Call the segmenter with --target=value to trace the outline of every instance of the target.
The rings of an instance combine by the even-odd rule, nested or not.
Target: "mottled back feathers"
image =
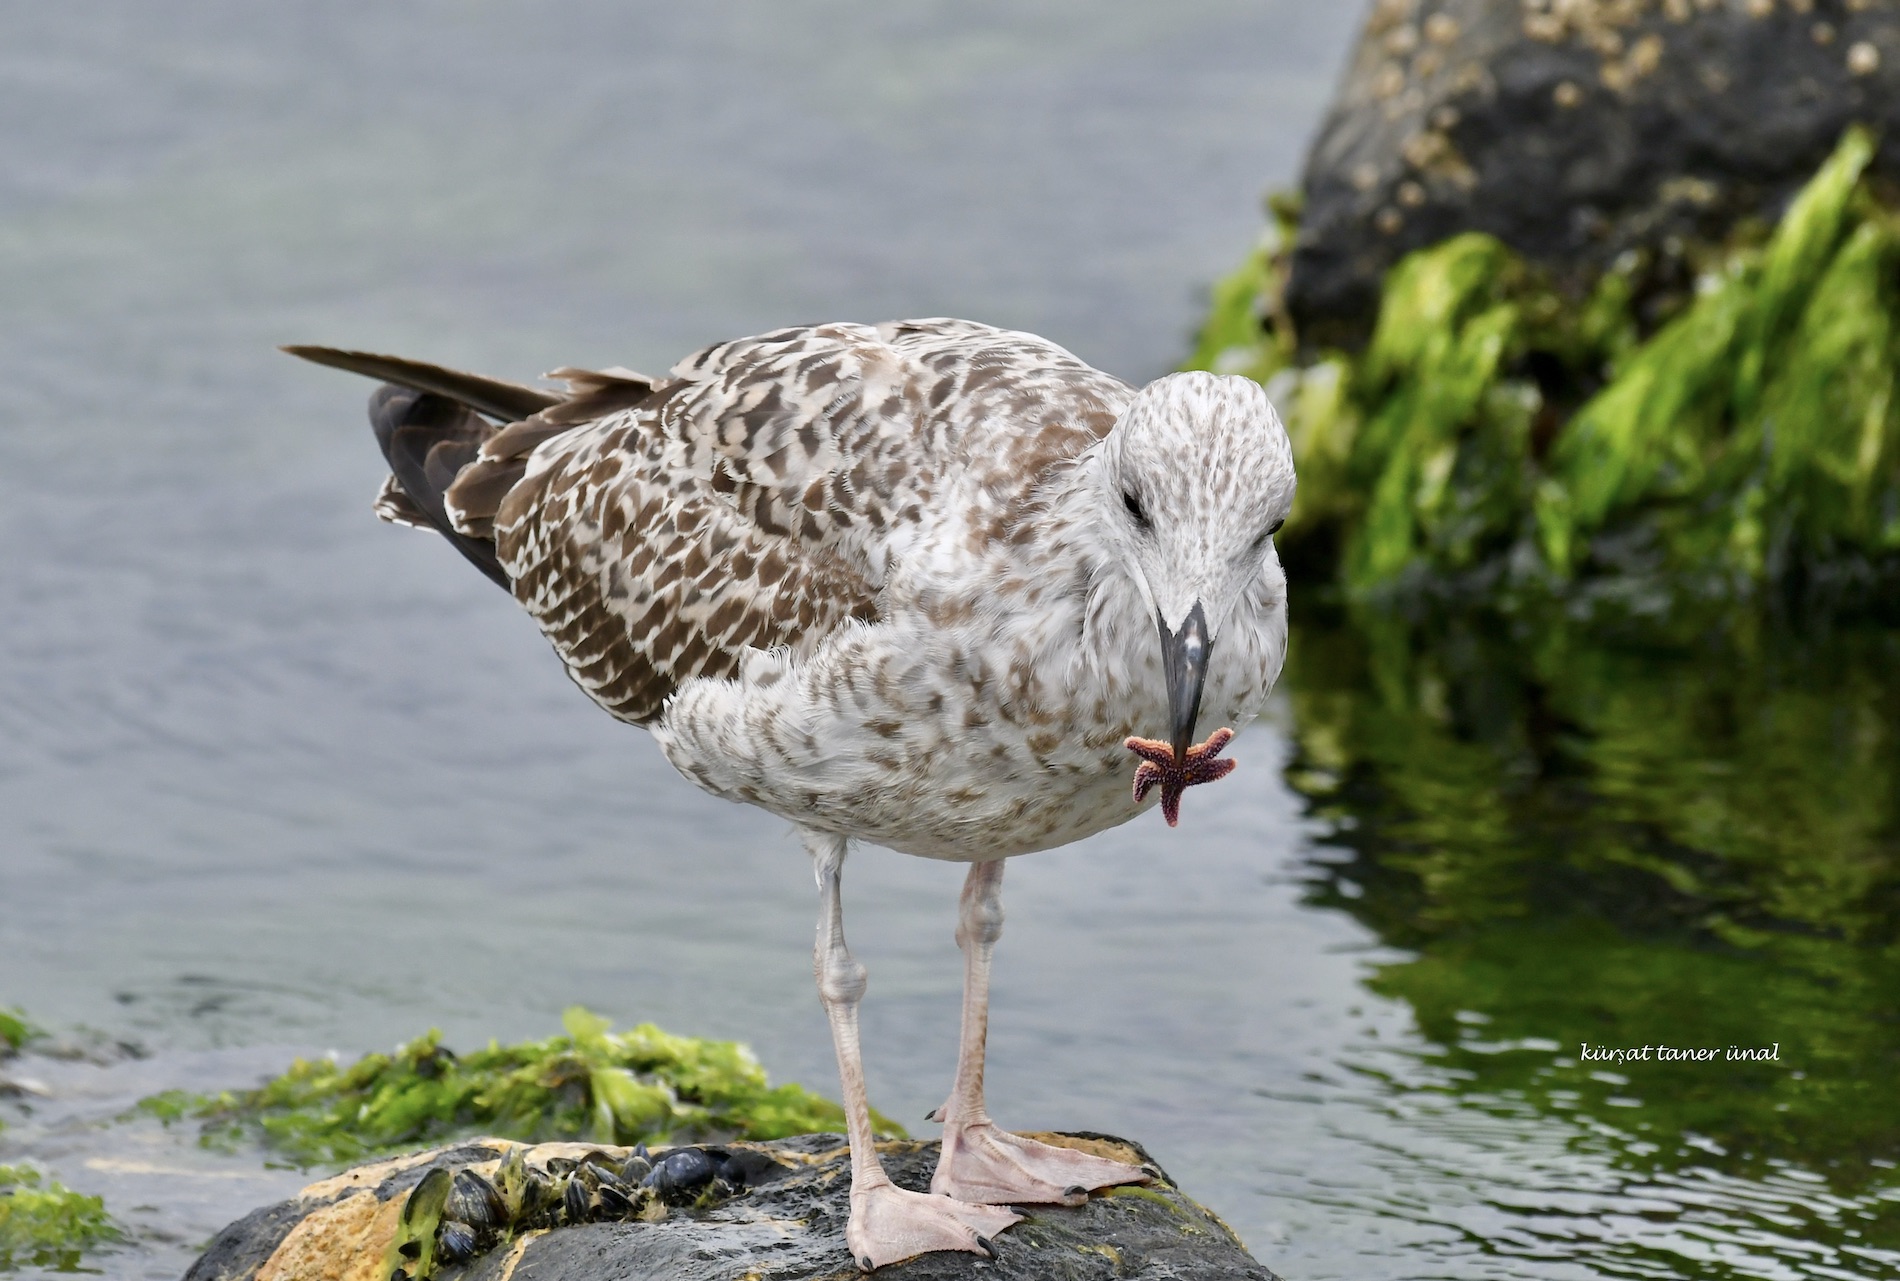
[[[806,649],[842,625],[879,618],[885,584],[899,563],[933,556],[958,539],[975,546],[1027,536],[1043,481],[1109,432],[1131,389],[1038,337],[950,319],[870,326],[838,324],[787,329],[705,348],[656,381],[623,371],[559,370],[569,395],[518,388],[548,401],[499,426],[468,415],[450,428],[455,474],[400,468],[377,505],[384,518],[431,525],[458,541],[488,547],[515,596],[536,619],[582,689],[618,718],[647,724],[681,681],[737,674],[747,648]],[[453,397],[457,375],[409,362],[322,360]],[[486,404],[461,403],[490,414],[499,383],[472,379]]]

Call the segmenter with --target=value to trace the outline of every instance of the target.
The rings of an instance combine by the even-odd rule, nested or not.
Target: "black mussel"
[[[587,1221],[590,1202],[589,1191],[585,1183],[578,1177],[570,1177],[566,1185],[563,1200],[563,1205],[568,1222],[580,1223]]]
[[[631,1190],[626,1181],[621,1177],[619,1164],[598,1164],[589,1162],[586,1167],[593,1177],[590,1181],[604,1187],[610,1187],[625,1193]]]
[[[574,1159],[563,1157],[549,1157],[545,1164],[548,1172],[557,1177],[570,1174],[582,1163]]]
[[[530,1221],[543,1214],[559,1202],[559,1194],[556,1184],[540,1172],[530,1169],[525,1174],[519,1207],[511,1226]]]
[[[444,1209],[444,1218],[461,1222],[480,1232],[496,1231],[507,1224],[507,1208],[499,1190],[478,1172],[467,1168],[456,1172]]]
[[[737,1189],[760,1186],[790,1173],[790,1169],[766,1153],[753,1149],[739,1149],[730,1152],[719,1166],[719,1176]]]
[[[472,1226],[461,1222],[450,1221],[443,1224],[438,1235],[437,1245],[442,1257],[451,1262],[466,1262],[477,1254],[478,1234]]]
[[[608,1217],[622,1218],[630,1214],[633,1208],[633,1202],[627,1192],[621,1189],[626,1185],[614,1186],[604,1181],[595,1189],[595,1200],[603,1214]]]
[[[441,1216],[447,1196],[453,1184],[453,1177],[448,1169],[438,1166],[428,1170],[411,1191],[400,1213],[400,1222],[406,1226],[426,1223],[431,1227]]]
[[[629,1185],[640,1185],[652,1171],[653,1166],[650,1158],[641,1151],[636,1150],[635,1154],[628,1157],[619,1170],[620,1177]]]
[[[659,1158],[643,1183],[663,1198],[693,1192],[712,1180],[716,1172],[713,1160],[702,1150],[695,1148],[679,1148]]]

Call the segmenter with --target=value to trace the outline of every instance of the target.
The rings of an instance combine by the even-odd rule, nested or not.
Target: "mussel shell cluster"
[[[550,1157],[541,1169],[526,1163],[523,1147],[513,1149],[491,1179],[472,1169],[432,1169],[410,1193],[401,1215],[390,1281],[425,1281],[440,1263],[465,1263],[520,1232],[569,1224],[662,1219],[671,1207],[707,1208],[784,1170],[782,1165],[762,1152],[711,1145],[674,1148],[655,1155],[639,1144],[625,1158],[599,1149],[576,1158]]]

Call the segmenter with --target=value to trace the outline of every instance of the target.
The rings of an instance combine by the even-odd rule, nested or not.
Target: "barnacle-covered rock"
[[[498,1281],[534,1275],[576,1280],[640,1277],[645,1281],[782,1281],[850,1275],[855,1269],[844,1241],[850,1186],[848,1149],[840,1135],[818,1134],[766,1142],[677,1147],[654,1152],[574,1143],[527,1145],[487,1138],[360,1167],[308,1186],[296,1200],[261,1209],[223,1231],[188,1273],[185,1281],[303,1281],[347,1276],[355,1281]],[[965,1254],[931,1254],[883,1269],[881,1275],[913,1281],[957,1277],[1051,1281],[1143,1275],[1275,1281],[1218,1219],[1162,1177],[1147,1186],[1108,1189],[1078,1207],[1037,1207],[995,1240],[996,1262]],[[886,1168],[899,1185],[924,1192],[939,1154],[937,1143],[894,1141],[878,1145]],[[1131,1143],[1098,1135],[1038,1135],[1042,1139],[1153,1167],[1146,1153]],[[639,1186],[622,1175],[645,1167]],[[479,1224],[466,1221],[493,1215],[503,1221]]]
[[[1657,293],[1663,306],[1693,288],[1698,242],[1721,242],[1740,221],[1773,221],[1852,123],[1868,124],[1884,136],[1874,173],[1900,176],[1900,1],[1882,0],[1377,0],[1302,176],[1304,207],[1283,303],[1305,343],[1355,345],[1371,332],[1385,272],[1405,254],[1467,231],[1487,232],[1581,296],[1593,279],[1628,251],[1646,258],[1639,294]]]

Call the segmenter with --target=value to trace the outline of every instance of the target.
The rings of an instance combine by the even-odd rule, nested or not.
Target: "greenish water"
[[[1529,1124],[1545,1117],[1634,1178],[1797,1192],[1762,1208],[1762,1227],[1832,1257],[1820,1275],[1891,1276],[1900,1254],[1900,891],[1900,634],[1878,626],[1751,621],[1663,635],[1602,636],[1554,622],[1332,614],[1300,610],[1287,675],[1297,747],[1287,777],[1332,831],[1312,857],[1308,902],[1345,910],[1409,956],[1375,967],[1366,987],[1410,1004],[1439,1075],[1427,1089]],[[1694,1276],[1776,1275],[1714,1254]],[[1639,1251],[1606,1272],[1641,1276]]]

